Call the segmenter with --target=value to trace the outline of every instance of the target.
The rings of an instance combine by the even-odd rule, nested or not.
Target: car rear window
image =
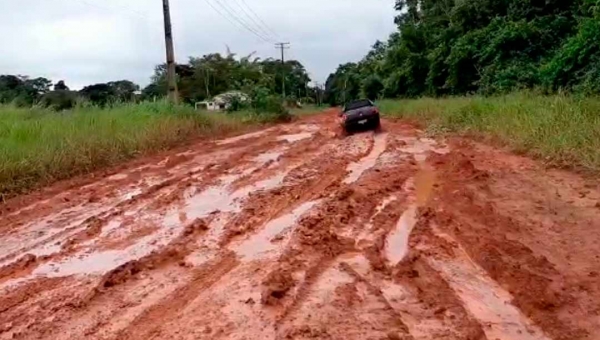
[[[372,103],[368,100],[362,100],[358,101],[352,102],[345,106],[345,110],[343,111],[348,111],[358,109],[364,107],[368,107],[372,106]]]

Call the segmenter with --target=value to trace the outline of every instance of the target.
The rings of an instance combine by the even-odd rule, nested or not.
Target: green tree
[[[380,78],[385,97],[411,97],[423,95],[439,95],[476,93],[491,94],[543,86],[550,91],[566,90],[597,94],[600,90],[599,52],[598,43],[599,30],[598,1],[591,0],[396,0],[395,5],[398,14],[394,19],[398,29],[385,43],[378,41],[352,71],[352,77],[357,77],[362,84],[374,75]],[[340,92],[340,79],[352,79],[343,74],[348,64],[342,64],[329,78],[326,96],[330,103],[340,104]]]
[[[272,59],[261,60],[252,54],[240,58],[231,52],[226,55],[215,53],[199,57],[191,57],[188,64],[181,64],[177,66],[178,85],[181,99],[185,102],[191,103],[204,100],[216,95],[235,90],[250,93],[256,88],[267,89],[270,94],[278,94],[282,92],[283,74],[285,77],[287,94],[305,94],[310,79],[303,65],[299,61],[291,60],[282,65],[280,61]],[[161,95],[166,94],[166,70],[165,65],[158,65],[153,76],[151,85],[145,88],[143,92],[143,97]]]
[[[362,92],[363,96],[371,100],[377,100],[382,93],[384,86],[382,82],[379,77],[375,75],[371,75],[364,80],[362,84]]]
[[[69,86],[68,88],[63,80],[59,80],[54,86],[54,91],[69,91]]]
[[[32,79],[26,76],[6,75],[0,75],[0,103],[13,103],[20,106],[28,106],[37,102],[43,94],[47,93],[52,83],[48,79],[40,77]]]

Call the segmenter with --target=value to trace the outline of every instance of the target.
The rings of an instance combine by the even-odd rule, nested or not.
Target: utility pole
[[[174,51],[173,42],[171,19],[170,15],[169,0],[163,0],[164,27],[165,33],[166,50],[167,70],[168,92],[168,97],[171,102],[175,104],[179,103],[178,102],[178,92],[176,80],[176,72]]]
[[[315,99],[317,106],[321,106],[320,99],[320,86],[319,82],[315,82]]]
[[[207,67],[205,74],[205,84],[206,88],[207,100],[210,99],[209,84],[209,79],[210,81],[209,73],[210,71]]]
[[[289,48],[290,43],[288,42],[281,42],[275,44],[276,48],[280,49],[281,50],[281,54],[282,74],[282,95],[285,100],[286,95],[285,84],[285,57],[284,53],[285,49],[289,49],[290,47]]]

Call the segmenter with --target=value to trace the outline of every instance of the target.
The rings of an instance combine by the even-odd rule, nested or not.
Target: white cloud
[[[0,0],[0,45],[0,74],[21,74],[33,76],[45,76],[56,81],[62,79],[73,88],[80,88],[88,84],[121,79],[130,79],[143,85],[147,84],[155,65],[164,62],[164,42],[162,22],[162,5],[160,0]],[[298,59],[304,64],[314,79],[323,82],[339,63],[359,60],[377,39],[384,40],[395,28],[393,22],[393,0],[305,0],[299,1],[283,0],[171,0],[173,26],[177,61],[184,62],[191,56],[199,56],[214,52],[224,52],[227,44],[236,54],[245,55],[255,51],[260,58],[279,57],[279,53],[272,44],[263,42],[251,33],[230,23],[208,5],[209,1],[218,9],[218,1],[242,14],[241,7],[244,1],[283,39],[292,43],[292,49],[288,51],[289,58]]]

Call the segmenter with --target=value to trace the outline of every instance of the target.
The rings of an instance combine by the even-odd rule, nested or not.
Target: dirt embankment
[[[533,161],[461,139],[431,140],[410,125],[385,121],[383,133],[360,133],[342,139],[336,132],[334,112],[254,133],[191,147],[161,158],[139,163],[73,188],[65,183],[9,204],[0,217],[0,339],[447,339],[495,340],[600,339],[600,252],[600,194],[595,183],[569,173],[544,169]]]

